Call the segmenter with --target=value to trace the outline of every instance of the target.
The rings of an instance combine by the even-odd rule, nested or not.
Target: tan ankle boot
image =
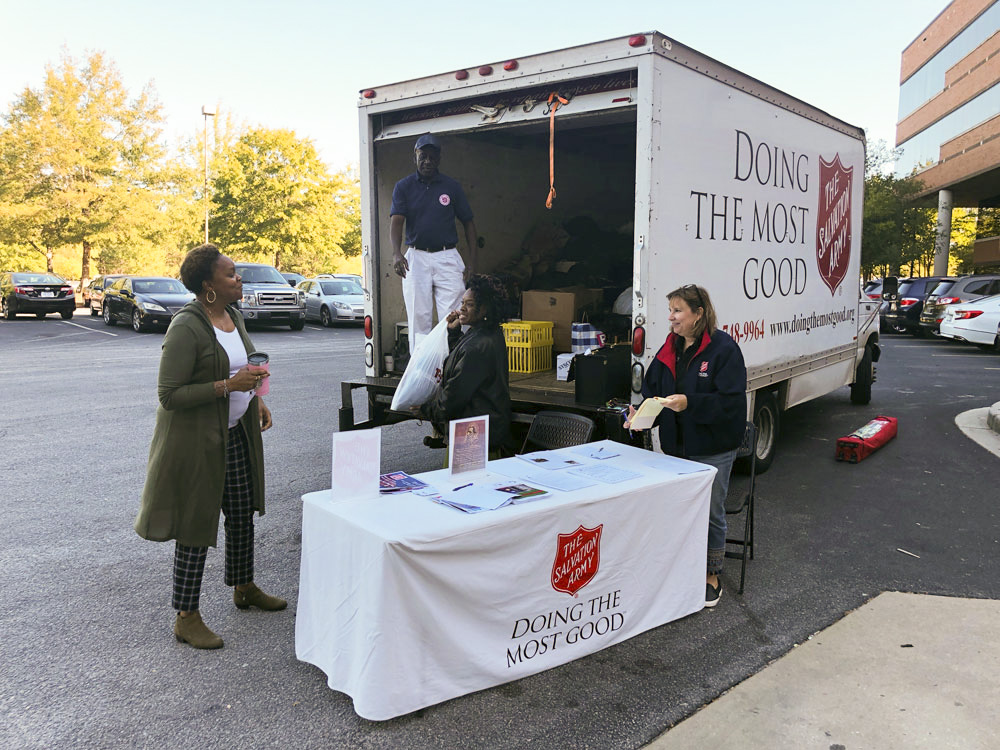
[[[256,606],[262,610],[269,611],[284,610],[287,606],[287,601],[283,599],[269,595],[260,590],[255,584],[251,582],[248,588],[242,591],[234,587],[233,596],[235,605],[241,609],[247,609],[251,606]]]
[[[218,649],[224,646],[223,640],[205,625],[198,611],[194,611],[183,617],[178,611],[175,622],[174,629],[175,636],[179,642],[185,642],[197,649]]]

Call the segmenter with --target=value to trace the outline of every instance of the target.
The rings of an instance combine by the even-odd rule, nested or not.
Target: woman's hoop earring
[[[206,300],[209,304],[213,304],[217,299],[217,295],[214,290],[210,289],[208,293],[206,293]],[[211,298],[208,296],[211,295]]]

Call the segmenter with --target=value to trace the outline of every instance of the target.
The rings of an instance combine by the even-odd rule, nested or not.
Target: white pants
[[[407,313],[410,351],[414,350],[421,337],[427,335],[433,328],[433,311],[436,303],[438,321],[443,320],[448,313],[459,308],[465,289],[463,274],[465,269],[465,264],[459,252],[453,248],[432,253],[409,247],[405,255],[409,268],[401,283]]]

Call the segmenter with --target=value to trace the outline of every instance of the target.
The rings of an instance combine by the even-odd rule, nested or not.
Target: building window
[[[1000,114],[1000,83],[993,86],[901,144],[902,153],[896,164],[895,175],[901,179],[938,163],[941,145]]]
[[[988,39],[1000,29],[1000,2],[995,2],[974,20],[950,42],[922,66],[900,86],[899,107],[897,122],[901,121],[945,89],[945,73],[959,61]]]

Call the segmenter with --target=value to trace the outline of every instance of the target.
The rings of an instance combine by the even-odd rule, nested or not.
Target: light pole
[[[209,243],[209,208],[210,204],[209,200],[208,181],[208,156],[207,133],[207,121],[209,117],[214,117],[216,113],[213,111],[208,111],[204,105],[202,107],[202,113],[204,120],[203,147],[204,157],[204,191],[205,213],[205,243]]]

